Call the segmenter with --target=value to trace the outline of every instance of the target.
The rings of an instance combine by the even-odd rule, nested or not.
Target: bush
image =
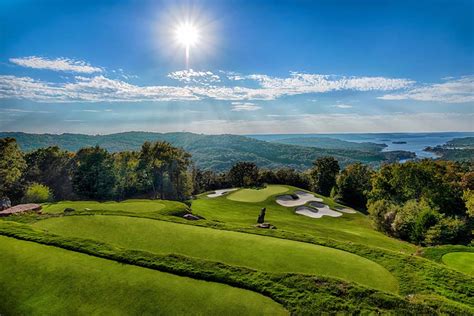
[[[433,226],[426,232],[425,239],[425,243],[428,245],[455,244],[465,244],[469,243],[471,236],[471,230],[467,222],[463,219],[446,217],[441,219],[439,223]]]
[[[41,184],[35,183],[32,184],[28,186],[23,199],[25,203],[41,203],[48,202],[53,200],[53,195],[49,187],[46,186]]]

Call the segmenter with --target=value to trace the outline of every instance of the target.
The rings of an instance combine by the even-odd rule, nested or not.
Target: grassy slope
[[[474,253],[468,252],[453,252],[451,253],[445,254],[442,258],[443,263],[455,269],[460,271],[474,276]]]
[[[252,203],[265,201],[269,197],[276,194],[281,194],[286,192],[290,189],[284,186],[280,186],[272,185],[273,186],[268,186],[262,189],[241,189],[229,194],[225,197],[230,200],[242,202],[248,202]]]
[[[216,261],[224,262],[233,265],[250,267],[261,271],[278,272],[295,272],[336,277],[356,282],[371,287],[387,291],[396,292],[398,288],[397,280],[385,269],[369,260],[346,252],[330,248],[287,240],[193,226],[146,219],[96,215],[98,216],[71,216],[49,219],[37,222],[34,226],[45,229],[50,232],[64,236],[90,238],[113,244],[130,249],[138,249],[163,254],[176,253]],[[120,234],[116,232],[127,232]],[[367,274],[368,269],[371,273]]]
[[[81,211],[87,208],[92,210],[113,211],[124,211],[136,213],[149,214],[157,213],[158,214],[173,215],[174,213],[183,211],[187,209],[186,205],[180,202],[170,201],[130,199],[120,202],[108,201],[110,202],[84,201],[65,201],[54,203],[49,203],[43,204],[42,213],[55,214],[62,213],[65,208],[72,208],[77,211]]]
[[[203,216],[208,220],[212,220],[218,222],[223,222],[241,227],[248,227],[256,223],[257,218],[261,208],[266,206],[267,210],[265,220],[273,224],[280,230],[302,234],[306,234],[317,237],[328,238],[346,242],[353,242],[408,253],[413,253],[416,249],[414,245],[394,239],[374,230],[368,217],[360,213],[354,214],[345,214],[341,217],[337,218],[324,217],[320,219],[314,219],[304,216],[295,214],[293,208],[289,208],[278,205],[275,201],[275,197],[281,193],[270,196],[264,201],[253,203],[247,203],[228,199],[242,191],[237,191],[229,195],[217,198],[208,198],[202,194],[198,200],[193,201],[192,206],[193,212]],[[321,196],[328,205],[333,206],[338,205],[330,199]],[[288,188],[288,192],[292,192],[299,189],[289,186],[277,186]],[[254,190],[258,192],[262,190]]]
[[[0,236],[0,286],[0,313],[8,315],[33,314],[40,315],[88,315],[92,314],[101,315],[135,315],[226,314],[240,315],[244,314],[263,315],[285,314],[284,309],[280,305],[261,295],[248,291],[216,283],[200,281],[134,266],[119,264],[115,262],[65,250]]]

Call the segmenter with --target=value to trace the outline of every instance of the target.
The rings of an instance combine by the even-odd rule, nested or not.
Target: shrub
[[[49,187],[46,186],[41,184],[35,183],[32,184],[28,186],[23,199],[25,203],[41,203],[48,202],[53,200],[53,195]]]
[[[453,218],[447,217],[441,219],[437,224],[433,226],[426,232],[425,239],[425,243],[428,245],[455,244],[464,244],[469,243],[471,236],[471,230],[468,224],[465,220],[458,218]]]

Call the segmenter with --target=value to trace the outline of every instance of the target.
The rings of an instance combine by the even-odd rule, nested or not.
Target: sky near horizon
[[[448,131],[474,131],[474,1],[455,0],[407,1],[349,1],[265,1],[261,0],[187,1],[90,1],[62,1],[2,0],[0,4],[0,131],[102,134],[132,130],[166,132],[181,131],[214,134],[383,132]],[[186,62],[185,46],[179,31],[183,24],[189,26],[195,37],[189,45],[189,60]]]

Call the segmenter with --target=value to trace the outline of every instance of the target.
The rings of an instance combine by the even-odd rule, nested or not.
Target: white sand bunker
[[[276,198],[276,202],[281,205],[286,207],[290,207],[301,206],[309,202],[313,201],[317,202],[321,202],[324,201],[320,198],[316,197],[312,194],[302,191],[295,191],[294,194],[299,198],[295,199],[290,195],[283,195],[279,196]]]
[[[207,195],[207,197],[214,198],[222,196],[227,193],[230,192],[238,190],[238,188],[229,188],[231,189],[226,189],[216,190],[212,193]]]
[[[352,214],[358,213],[353,209],[345,207],[335,207],[336,210],[340,212]]]
[[[310,202],[310,207],[308,206],[301,206],[297,208],[295,212],[298,214],[314,218],[320,218],[324,216],[337,217],[343,216],[342,215],[342,213],[331,210],[327,205],[320,203],[316,202],[312,202],[311,204]]]

